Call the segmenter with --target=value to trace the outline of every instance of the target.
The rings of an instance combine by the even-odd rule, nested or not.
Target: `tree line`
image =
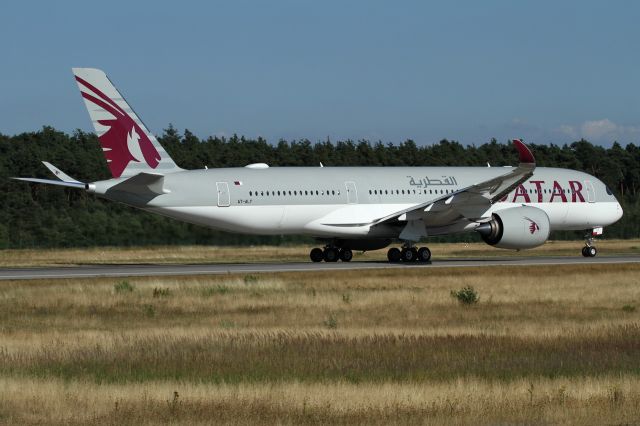
[[[70,135],[44,126],[40,131],[8,136],[0,133],[0,248],[110,246],[169,244],[239,245],[248,244],[281,244],[310,241],[307,237],[249,236],[220,232],[151,214],[101,199],[78,190],[17,182],[7,178],[14,176],[51,178],[40,160],[51,162],[80,181],[92,181],[111,178],[97,137],[79,130]],[[326,166],[487,166],[515,165],[518,161],[515,149],[509,143],[500,143],[495,139],[478,146],[465,146],[455,141],[445,139],[434,145],[418,146],[412,139],[396,144],[358,140],[311,142],[307,140],[286,141],[270,144],[264,138],[250,139],[240,136],[199,138],[187,129],[182,134],[170,125],[158,139],[179,166],[188,169],[243,166],[250,163],[265,162],[272,166],[318,166],[321,161]],[[621,221],[606,229],[605,236],[609,238],[640,238],[640,147],[632,143],[625,146],[615,143],[608,149],[583,140],[569,144],[559,145],[530,145],[539,166],[568,168],[584,171],[599,178],[611,188],[622,205],[625,213]],[[555,232],[552,239],[581,238],[580,232]],[[480,239],[473,233],[437,239],[474,241]]]

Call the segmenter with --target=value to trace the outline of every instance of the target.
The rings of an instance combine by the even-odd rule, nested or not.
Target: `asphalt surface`
[[[0,280],[51,279],[58,278],[160,276],[230,274],[277,272],[326,271],[346,270],[421,268],[427,270],[431,268],[448,267],[462,267],[466,268],[500,266],[548,265],[589,264],[615,264],[640,263],[640,255],[624,255],[620,256],[599,256],[595,258],[571,257],[517,257],[453,259],[434,259],[432,263],[394,264],[372,261],[362,262],[354,261],[347,263],[340,262],[328,263],[297,262],[293,263],[211,264],[181,264],[161,265],[153,264],[111,265],[87,265],[63,267],[21,268],[0,268]]]

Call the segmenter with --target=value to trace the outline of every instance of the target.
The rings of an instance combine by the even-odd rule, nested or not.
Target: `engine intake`
[[[533,248],[541,245],[548,239],[550,231],[550,223],[547,215],[543,210],[533,207],[525,206],[500,210],[492,214],[492,219],[478,226],[476,230],[487,244],[500,248],[519,250]]]

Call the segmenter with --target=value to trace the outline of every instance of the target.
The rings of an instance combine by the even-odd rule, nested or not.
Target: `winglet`
[[[519,162],[524,163],[535,164],[535,159],[531,151],[522,141],[518,139],[514,139],[512,142],[518,151],[519,155]]]

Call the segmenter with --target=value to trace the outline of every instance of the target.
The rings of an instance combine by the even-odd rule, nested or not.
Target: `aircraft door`
[[[595,191],[594,186],[592,182],[588,180],[584,180],[587,196],[587,200],[590,204],[595,202]]]
[[[345,181],[345,185],[347,194],[347,200],[349,204],[357,204],[358,202],[357,190],[356,187],[355,182],[350,181],[346,182]]]
[[[227,182],[216,182],[218,200],[217,207],[228,207],[230,204],[230,196],[228,184]]]

